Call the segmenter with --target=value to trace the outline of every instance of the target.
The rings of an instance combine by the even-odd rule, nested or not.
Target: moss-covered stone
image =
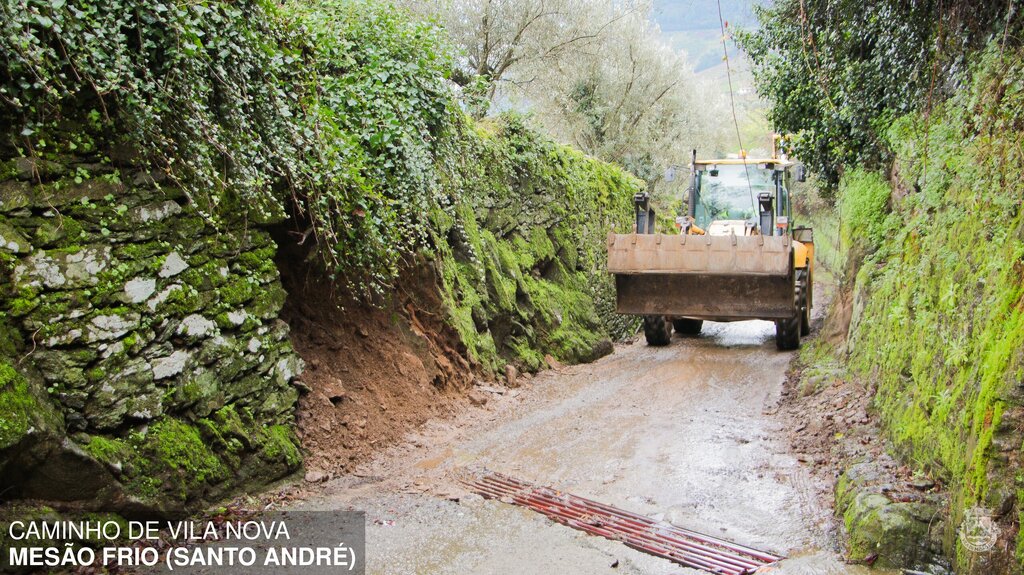
[[[81,182],[50,180],[42,185],[0,183],[0,235],[19,245],[0,252],[0,370],[7,380],[0,392],[0,487],[8,492],[51,496],[34,476],[57,474],[80,489],[64,489],[69,496],[90,498],[82,489],[95,489],[96,504],[128,501],[134,510],[147,507],[165,513],[179,513],[231,489],[273,480],[302,464],[293,437],[286,434],[298,396],[290,381],[301,367],[276,318],[284,299],[273,260],[275,246],[265,232],[254,228],[233,235],[213,228],[187,206],[173,189],[130,188],[112,178],[88,177]],[[239,404],[252,408],[244,425],[212,415]],[[6,358],[20,358],[40,375],[36,384],[24,379]],[[223,424],[231,429],[221,442],[214,431]],[[63,436],[70,431],[83,438],[81,446]],[[96,480],[74,479],[77,472],[93,476]]]
[[[1022,69],[991,53],[973,73],[972,86],[926,115],[909,115],[892,124],[888,136],[897,156],[892,179],[854,169],[844,175],[838,200],[842,222],[839,246],[825,233],[816,251],[843,268],[853,309],[845,350],[851,375],[878,387],[873,403],[888,437],[905,463],[940,480],[949,488],[949,517],[943,540],[946,554],[954,558],[959,573],[992,573],[989,559],[1002,556],[1003,545],[984,558],[964,548],[957,534],[966,510],[979,505],[992,513],[1006,538],[1018,538],[1018,564],[1024,564],[1024,538],[1017,526],[1022,507],[1021,484],[1024,399],[1020,384],[1024,375],[1024,286],[1021,281],[1024,252],[1024,214],[1019,208],[1024,160],[1015,131],[998,127],[1009,118],[1024,118]],[[871,516],[866,510],[853,518]],[[1021,52],[1010,58],[1019,63]],[[856,526],[872,521],[857,519]]]
[[[203,441],[196,427],[178,419],[168,417],[155,424],[146,433],[136,436],[135,447],[143,454],[144,462],[141,476],[159,479],[161,483],[160,488],[181,501],[186,501],[191,497],[204,495],[209,484],[214,484],[227,478],[229,472],[220,459]]]
[[[282,425],[277,425],[267,428],[263,442],[262,455],[269,460],[282,462],[289,468],[295,469],[302,461],[301,453],[297,445],[298,441],[293,431],[290,427]]]
[[[480,135],[474,172],[459,182],[463,194],[480,203],[459,203],[452,212],[431,215],[446,237],[440,243],[439,268],[443,295],[449,311],[449,319],[476,361],[496,373],[510,360],[531,371],[541,368],[545,354],[567,362],[589,361],[609,349],[600,342],[627,334],[632,321],[616,316],[610,308],[614,289],[604,271],[603,238],[613,223],[626,228],[631,213],[629,202],[640,183],[618,169],[586,157],[573,150],[544,141],[513,119],[508,118],[491,125]]]
[[[930,570],[941,551],[942,520],[939,514],[940,502],[934,495],[916,492],[917,501],[891,500],[886,494],[892,487],[895,480],[880,460],[854,462],[838,478],[835,490],[835,510],[842,517],[847,539],[847,554],[850,560],[857,562],[868,562],[878,567],[894,569],[915,569]]]
[[[6,449],[14,445],[26,435],[34,419],[34,413],[40,409],[37,400],[29,392],[27,381],[9,363],[0,363],[0,450]]]

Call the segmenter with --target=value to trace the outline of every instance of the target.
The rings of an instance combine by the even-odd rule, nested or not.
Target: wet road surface
[[[615,353],[595,363],[545,372],[526,388],[499,395],[456,422],[432,422],[402,446],[384,451],[355,475],[334,480],[300,507],[306,509],[358,508],[367,511],[367,557],[370,574],[428,573],[685,574],[702,573],[548,521],[536,512],[466,494],[454,477],[466,468],[485,468],[616,506],[684,527],[789,557],[768,573],[817,575],[880,573],[844,564],[835,550],[831,512],[816,501],[809,472],[788,450],[783,425],[767,412],[778,400],[791,354],[775,350],[773,325],[767,322],[707,323],[699,339],[673,338],[672,345],[657,349],[640,343],[618,346]]]

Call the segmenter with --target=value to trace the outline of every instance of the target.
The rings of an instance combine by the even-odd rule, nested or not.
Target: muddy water
[[[368,511],[368,569],[372,573],[580,573],[701,573],[550,522],[535,512],[461,493],[452,476],[465,466],[481,466],[536,483],[548,485],[696,530],[790,557],[769,571],[781,574],[844,574],[879,573],[843,563],[835,552],[830,511],[818,505],[808,471],[788,452],[783,429],[765,410],[776,403],[791,354],[775,351],[773,326],[763,321],[728,324],[705,323],[704,335],[695,339],[674,339],[670,347],[623,346],[599,362],[547,373],[514,398],[508,393],[457,426],[437,425],[410,440],[417,447],[389,451],[365,469],[362,478],[342,478],[327,485],[321,495],[303,505],[308,508],[354,507]]]

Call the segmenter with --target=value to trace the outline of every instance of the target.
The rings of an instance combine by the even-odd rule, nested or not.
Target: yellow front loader
[[[813,230],[793,227],[790,187],[794,174],[802,182],[804,169],[783,157],[755,159],[741,158],[698,160],[694,151],[686,215],[677,219],[678,234],[661,234],[654,231],[654,214],[647,191],[635,195],[636,221],[634,233],[608,235],[608,271],[615,275],[618,313],[643,315],[645,336],[649,345],[668,345],[673,330],[682,335],[698,335],[704,321],[769,320],[775,322],[777,347],[782,350],[799,348],[800,336],[808,334],[813,282]]]

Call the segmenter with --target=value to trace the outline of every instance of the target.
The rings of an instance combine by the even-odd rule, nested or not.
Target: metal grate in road
[[[546,487],[538,486],[494,472],[464,475],[461,480],[467,487],[485,497],[530,508],[561,524],[592,534],[619,541],[632,548],[667,559],[682,565],[722,575],[745,575],[754,573],[760,568],[779,561],[781,557],[657,521],[647,517]]]

